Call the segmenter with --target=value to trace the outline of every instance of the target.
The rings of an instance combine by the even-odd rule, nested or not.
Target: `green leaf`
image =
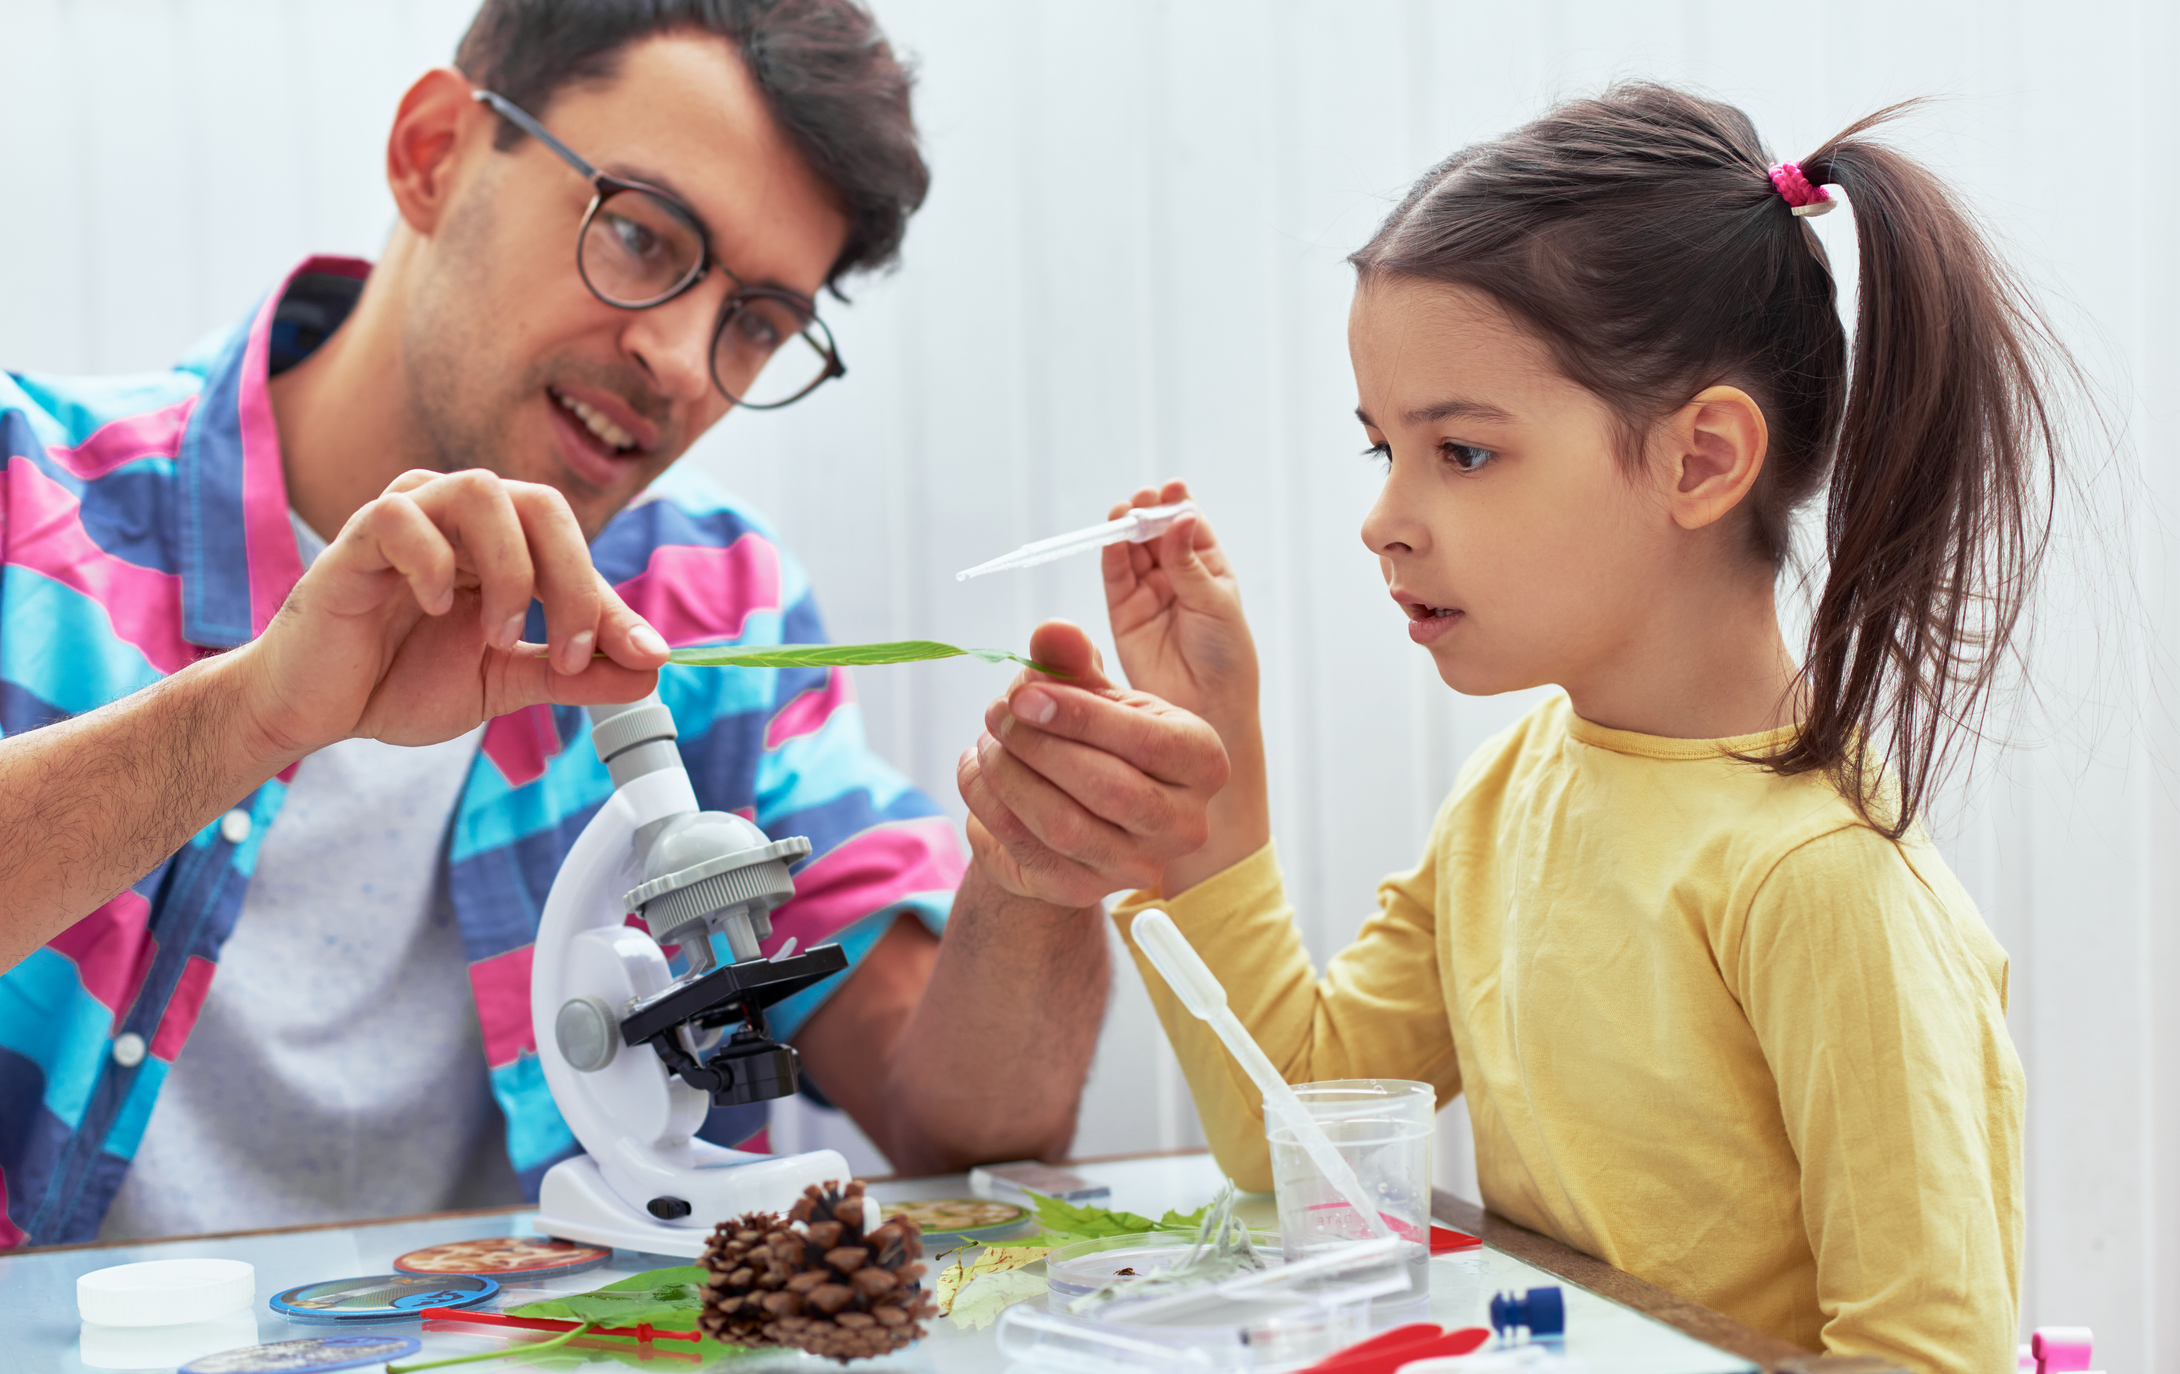
[[[707,1273],[701,1266],[674,1266],[638,1273],[591,1291],[546,1299],[509,1309],[509,1315],[593,1323],[602,1328],[622,1328],[648,1324],[662,1330],[693,1331],[702,1303],[702,1285]]]
[[[969,656],[989,663],[1016,662],[1052,676],[1070,676],[1004,650],[959,647],[925,639],[864,644],[842,645],[838,644],[726,645],[694,646],[673,650],[668,661],[689,666],[791,667],[874,666]]]
[[[1009,1241],[1009,1245],[1055,1247],[1091,1239],[1148,1232],[1158,1228],[1159,1224],[1137,1214],[1092,1206],[1077,1206],[1060,1199],[1031,1192],[1036,1219],[1042,1229],[1035,1236]]]
[[[1212,1205],[1207,1204],[1186,1215],[1169,1209],[1152,1228],[1159,1231],[1181,1232],[1193,1234],[1200,1229]]]

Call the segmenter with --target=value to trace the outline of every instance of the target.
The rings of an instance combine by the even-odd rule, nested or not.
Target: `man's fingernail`
[[[632,630],[630,637],[632,643],[637,650],[645,654],[666,655],[669,651],[667,644],[657,632],[647,625],[639,625]]]
[[[1037,725],[1048,724],[1057,712],[1057,702],[1050,693],[1029,687],[1015,697],[1012,707],[1012,713]]]
[[[571,637],[563,651],[564,670],[571,674],[581,671],[593,656],[595,640],[594,632],[585,630]]]
[[[511,649],[519,642],[526,623],[526,614],[518,613],[509,617],[501,628],[497,646],[504,650]]]

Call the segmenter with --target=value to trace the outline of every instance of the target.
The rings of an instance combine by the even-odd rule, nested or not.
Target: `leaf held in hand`
[[[788,667],[875,666],[969,656],[989,663],[1016,662],[1052,676],[1065,677],[1064,673],[1003,650],[960,647],[926,639],[863,644],[695,645],[671,651],[669,662],[690,666]]]

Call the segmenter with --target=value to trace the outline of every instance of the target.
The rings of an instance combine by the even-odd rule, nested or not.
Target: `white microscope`
[[[807,838],[768,839],[756,825],[728,813],[700,811],[678,750],[672,715],[655,695],[628,705],[590,708],[593,741],[616,789],[576,842],[552,885],[535,942],[531,983],[532,1026],[547,1082],[560,1112],[587,1153],[556,1164],[543,1179],[536,1230],[554,1237],[666,1255],[699,1256],[715,1223],[752,1210],[784,1211],[807,1185],[850,1178],[845,1158],[830,1149],[777,1157],[734,1151],[695,1138],[710,1107],[786,1097],[797,1090],[797,1052],[769,1037],[763,1009],[848,967],[837,943],[765,958],[758,944],[772,932],[768,913],[794,895],[788,864],[812,851]],[[688,970],[674,978],[663,945],[679,945]],[[732,955],[722,964],[714,952],[716,935]],[[650,933],[625,922],[639,915]]]

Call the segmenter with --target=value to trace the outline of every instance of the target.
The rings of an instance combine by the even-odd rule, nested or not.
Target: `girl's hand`
[[[1131,685],[1199,716],[1216,730],[1229,758],[1230,778],[1208,807],[1208,833],[1203,847],[1169,862],[1157,887],[1170,897],[1250,856],[1269,841],[1267,781],[1258,703],[1258,662],[1231,564],[1205,521],[1183,517],[1154,541],[1105,547],[1103,569],[1111,627],[1120,663]],[[1117,519],[1129,509],[1188,500],[1187,484],[1172,480],[1159,489],[1143,488],[1108,517]]]
[[[1231,564],[1206,521],[1185,516],[1155,540],[1106,546],[1102,553],[1105,590],[1116,651],[1130,685],[1203,717],[1224,735],[1231,729],[1253,729],[1258,710],[1258,663]],[[1186,483],[1172,480],[1159,489],[1146,487],[1113,508],[1108,518],[1118,519],[1131,508],[1169,504],[1189,499]]]

